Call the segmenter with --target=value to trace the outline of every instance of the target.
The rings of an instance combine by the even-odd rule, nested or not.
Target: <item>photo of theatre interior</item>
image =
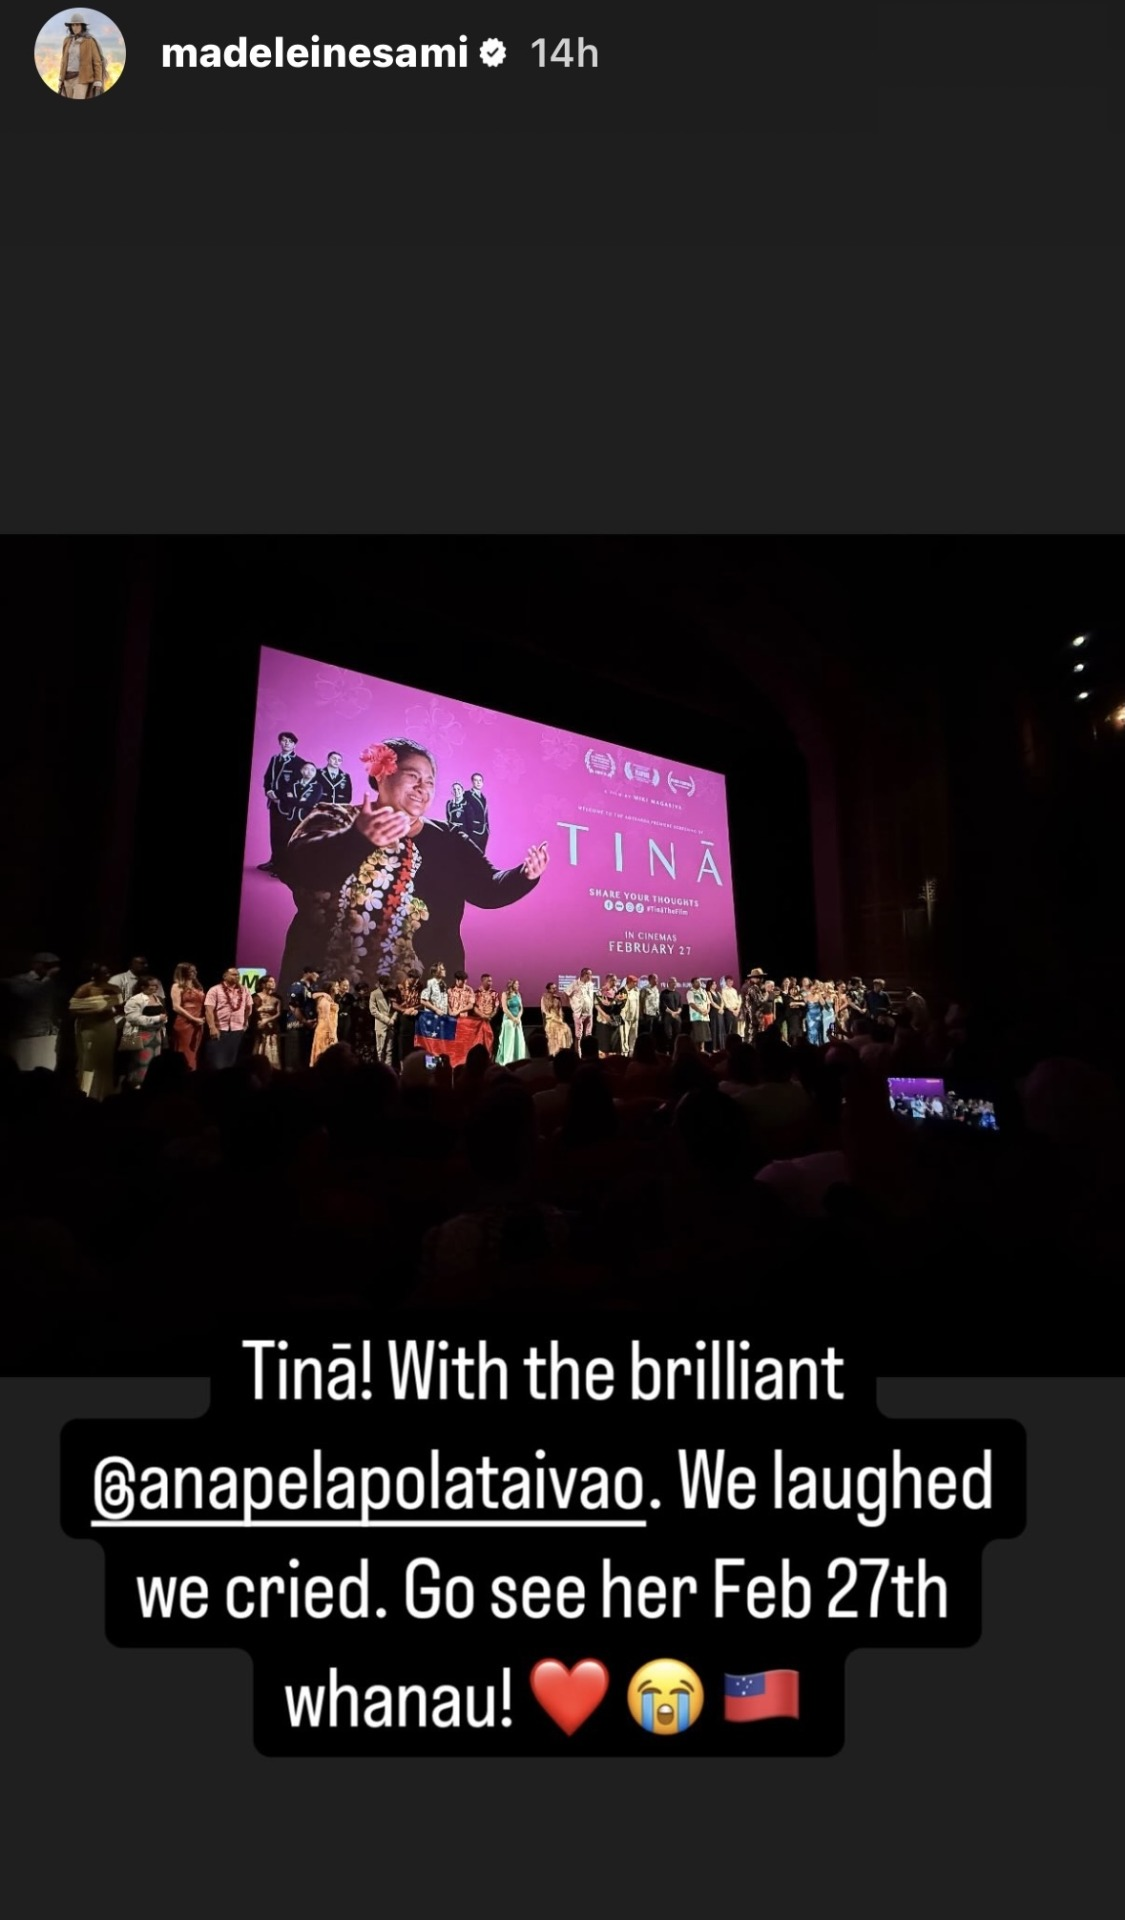
[[[164,1362],[179,1372],[231,1316],[437,1309],[743,1313],[808,1289],[867,1305],[969,1315],[1031,1274],[1064,1273],[1079,1297],[1121,1271],[1123,1002],[1116,990],[1125,716],[1119,545],[1110,541],[667,539],[230,541],[78,539],[8,542],[16,604],[34,610],[7,716],[0,1085],[0,1248],[13,1370],[89,1373]]]

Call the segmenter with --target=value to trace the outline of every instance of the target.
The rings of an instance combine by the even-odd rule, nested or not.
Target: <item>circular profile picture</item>
[[[40,31],[35,48],[35,61],[40,78],[53,93],[65,100],[91,100],[101,98],[121,79],[127,54],[121,31],[107,15],[95,9],[74,6],[53,16]]]

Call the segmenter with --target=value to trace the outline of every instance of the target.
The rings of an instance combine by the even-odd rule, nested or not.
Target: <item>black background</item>
[[[597,73],[516,67],[449,74],[166,73],[155,64],[163,39],[310,34],[313,22],[295,11],[125,14],[126,77],[90,116],[69,122],[33,67],[36,14],[12,58],[0,147],[13,188],[6,211],[10,529],[73,532],[1103,532],[1120,525],[1122,263],[1115,186],[1121,175],[1121,9],[1099,3],[918,5],[680,9],[615,5],[609,21],[490,7],[479,28],[525,46],[541,31],[587,35],[602,49]],[[416,38],[442,30],[440,11],[377,18],[343,2],[317,31]]]
[[[696,1329],[647,1318],[644,1325],[524,1319],[514,1331],[445,1315],[393,1330],[393,1338],[444,1339],[476,1355],[481,1340],[509,1362],[509,1397],[478,1400],[392,1399],[384,1330],[333,1323],[330,1339],[372,1339],[372,1397],[368,1403],[280,1399],[268,1384],[262,1401],[252,1398],[253,1361],[237,1339],[216,1346],[213,1412],[201,1423],[70,1424],[63,1437],[63,1522],[69,1534],[103,1541],[110,1561],[106,1631],[117,1646],[245,1645],[256,1659],[255,1740],[263,1753],[431,1753],[498,1757],[560,1753],[567,1739],[531,1699],[527,1679],[537,1659],[602,1659],[612,1677],[608,1697],[572,1741],[585,1755],[632,1755],[660,1761],[672,1743],[636,1728],[624,1703],[628,1679],[647,1659],[683,1659],[703,1680],[702,1716],[675,1745],[689,1757],[737,1755],[750,1736],[759,1752],[833,1754],[843,1745],[843,1668],[857,1645],[972,1645],[979,1633],[982,1545],[1024,1527],[1024,1432],[1012,1422],[892,1423],[875,1414],[875,1380],[860,1345],[838,1346],[842,1399],[829,1401],[823,1375],[816,1399],[698,1401],[681,1378],[674,1399],[632,1400],[631,1354],[696,1357]],[[639,1468],[646,1498],[626,1516],[647,1521],[645,1530],[535,1530],[535,1510],[492,1513],[516,1521],[530,1537],[512,1531],[211,1529],[168,1532],[91,1529],[96,1463],[123,1455],[143,1467],[300,1466],[311,1472],[313,1448],[322,1449],[326,1477],[334,1466],[420,1467],[428,1477],[431,1448],[444,1468],[480,1461],[535,1470],[537,1448],[564,1477],[569,1467]],[[903,1506],[872,1528],[851,1512],[774,1510],[771,1479],[774,1447],[790,1467],[887,1466],[896,1447],[906,1465],[964,1472],[992,1452],[992,1502],[987,1510]],[[511,1729],[367,1728],[361,1715],[368,1685],[468,1683],[499,1686],[503,1667],[511,1668]],[[290,1577],[295,1558],[299,1577],[353,1575],[369,1561],[371,1615],[363,1621],[287,1617],[231,1621],[222,1594],[231,1575]],[[748,1729],[723,1722],[722,1674],[797,1668],[802,1691],[800,1720]],[[752,1465],[759,1489],[753,1510],[689,1508],[680,1486],[678,1449],[725,1451],[726,1467]],[[812,1590],[807,1619],[753,1619],[734,1594],[714,1618],[714,1561],[741,1558],[728,1580],[805,1575]],[[617,1387],[611,1399],[571,1398],[568,1368],[558,1400],[532,1401],[521,1359],[532,1347],[547,1355],[552,1344],[584,1365],[597,1355],[612,1359]],[[581,1576],[587,1599],[582,1617],[494,1618],[490,1592],[496,1576],[561,1578]],[[621,1601],[603,1618],[602,1562],[637,1585],[645,1575],[693,1574],[699,1584],[678,1618],[625,1617]],[[413,1619],[405,1602],[405,1569],[417,1557],[474,1582],[476,1606],[468,1618]],[[359,1727],[291,1728],[284,1688],[327,1684],[331,1667],[360,1692]],[[203,1621],[140,1619],[137,1579],[205,1576],[212,1599]],[[860,1566],[850,1594],[837,1561],[874,1557],[946,1580],[946,1617],[931,1585],[923,1619],[915,1585],[900,1604],[890,1571],[870,1619],[870,1570]],[[296,1325],[243,1338],[288,1338],[287,1355],[331,1356],[329,1342]],[[748,1357],[826,1354],[833,1342],[779,1344],[753,1335]],[[457,1518],[456,1508],[420,1506],[384,1509],[384,1518]],[[547,1503],[543,1516],[611,1519],[617,1509],[583,1510],[576,1494],[564,1510]],[[858,1617],[829,1616],[831,1597]],[[463,1515],[489,1517],[479,1499]],[[747,1338],[745,1320],[725,1337]],[[332,1517],[309,1506],[303,1518]]]
[[[297,245],[315,241],[418,242],[895,244],[908,232],[915,242],[1107,242],[1115,239],[1123,141],[1114,113],[1125,33],[1106,0],[1020,4],[836,4],[799,0],[780,8],[625,3],[599,8],[565,0],[530,8],[503,0],[373,9],[345,0],[316,15],[276,0],[273,6],[150,8],[117,19],[128,49],[125,72],[88,127],[42,86],[19,95],[20,130],[41,158],[37,190],[48,204],[66,199],[75,170],[93,166],[114,238]],[[309,42],[315,30],[323,43],[456,42],[466,32],[470,61],[466,71],[260,69],[183,72],[160,65],[164,43]],[[545,35],[549,52],[566,34],[598,45],[598,70],[539,65],[531,43]],[[504,39],[509,54],[501,69],[485,69],[477,51],[486,36]],[[16,213],[20,238],[40,214],[29,206]]]

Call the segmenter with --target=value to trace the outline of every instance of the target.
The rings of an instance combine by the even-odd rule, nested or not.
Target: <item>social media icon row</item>
[[[705,1695],[701,1677],[686,1664],[660,1658],[638,1669],[629,1682],[625,1697],[633,1720],[645,1730],[662,1737],[686,1732],[702,1715]],[[532,1670],[530,1684],[538,1704],[569,1737],[603,1704],[610,1687],[610,1674],[601,1661],[587,1657],[570,1668],[557,1659],[540,1660]],[[735,1723],[782,1718],[799,1719],[799,1673],[794,1670],[773,1670],[761,1673],[724,1675],[723,1718]]]

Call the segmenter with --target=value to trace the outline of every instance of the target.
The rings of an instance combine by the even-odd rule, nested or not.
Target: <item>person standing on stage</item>
[[[15,975],[5,981],[4,1029],[8,1053],[23,1072],[41,1068],[55,1072],[63,1010],[66,1004],[60,982],[61,961],[57,955],[41,951],[33,956],[29,971]],[[115,977],[106,983],[119,993],[119,1005],[124,1003]],[[119,1012],[115,1018],[118,1035],[121,1022]]]
[[[112,1095],[115,1080],[116,1018],[120,1002],[117,990],[110,985],[108,966],[99,963],[92,968],[90,980],[78,987],[70,1002],[69,1010],[75,1017],[76,1054],[79,1091],[96,1102]]]
[[[314,1067],[323,1055],[338,1043],[338,1024],[339,1010],[334,983],[321,978],[313,991],[313,1001],[316,1011],[316,1019],[310,1055],[310,1066]]]
[[[124,1023],[120,1044],[127,1062],[127,1085],[135,1091],[142,1086],[150,1064],[163,1050],[166,1033],[167,1017],[162,989],[157,993],[160,984],[153,975],[145,975],[138,981],[136,991],[126,1002],[124,1008]]]
[[[759,1032],[764,1033],[775,1025],[777,1014],[777,983],[771,979],[766,979],[762,987],[758,1022]]]
[[[317,771],[323,800],[328,803],[349,804],[352,799],[352,783],[350,774],[343,769],[342,755],[335,751],[327,756],[325,767]]]
[[[758,1038],[762,1030],[761,1015],[765,1001],[763,970],[756,968],[751,971],[741,993],[741,1011],[743,1038],[751,1044]]]
[[[682,1003],[678,989],[678,982],[674,976],[669,979],[668,986],[661,990],[659,999],[661,1022],[671,1052],[680,1033],[682,1022]]]
[[[500,1037],[496,1052],[496,1060],[498,1065],[510,1065],[529,1057],[522,1022],[523,1006],[518,979],[512,978],[507,984],[502,1000],[502,1021]]]
[[[287,1071],[297,1071],[308,1065],[316,1019],[316,1011],[313,998],[319,975],[317,967],[306,966],[301,975],[288,989],[283,1052],[283,1063]]]
[[[263,1058],[270,1067],[280,1070],[280,1029],[282,1006],[274,976],[266,976],[254,997],[254,1010],[255,1020],[253,1050],[254,1056]]]
[[[574,1043],[572,1034],[564,1019],[563,1002],[557,982],[547,982],[541,1001],[541,1011],[548,1044],[549,1055],[553,1058],[559,1051],[572,1048]]]
[[[753,981],[749,973],[740,988],[738,1030],[741,1038],[749,1044],[753,1039]]]
[[[149,960],[143,955],[135,955],[125,970],[111,977],[110,984],[116,988],[120,996],[120,1010],[117,1020],[117,1031],[119,1048],[124,1034],[124,1009],[126,1004],[138,991],[141,980],[150,975]],[[129,1064],[125,1053],[120,1053],[118,1061],[119,1070],[126,1068]],[[157,996],[163,1003],[164,997],[163,986],[157,983]]]
[[[811,990],[811,982],[807,976],[792,982],[790,994],[790,1044],[794,1045],[806,1037],[808,996]]]
[[[721,1053],[723,1038],[723,1004],[720,986],[714,978],[708,978],[704,983],[708,997],[710,1044],[712,1054]]]
[[[466,832],[482,854],[486,851],[489,834],[488,806],[483,787],[483,776],[479,771],[471,776],[471,786],[463,801],[464,816],[461,831]]]
[[[722,1015],[722,1038],[724,1047],[736,1033],[740,1008],[740,996],[733,976],[728,975],[723,978],[721,989]]]
[[[710,1003],[708,991],[702,984],[699,976],[693,977],[687,997],[689,1016],[689,1032],[692,1043],[698,1050],[702,1050],[705,1042],[710,1036]]]
[[[356,998],[350,978],[345,977],[332,983],[332,992],[337,1008],[337,1043],[352,1046],[354,1020],[356,1008]]]
[[[374,1049],[374,1059],[377,1064],[391,1065],[393,1047],[393,1036],[395,1016],[388,991],[388,984],[385,977],[380,976],[370,991],[368,1006],[373,1029]]]
[[[283,852],[293,828],[294,821],[289,811],[292,784],[300,768],[296,757],[297,737],[292,732],[286,731],[278,735],[278,750],[270,759],[263,779],[269,820],[271,851],[270,860],[261,864],[258,870],[273,875],[279,858]]]
[[[890,1017],[891,1012],[889,995],[887,994],[885,979],[875,978],[870,989],[865,992],[865,1009],[867,1016],[874,1024],[877,1032],[889,1030],[891,1022]]]
[[[248,990],[242,985],[238,968],[229,966],[225,971],[221,982],[205,994],[204,1009],[210,1043],[205,1058],[207,1066],[217,1069],[228,1069],[237,1065],[249,1025],[252,1008],[252,998]]]
[[[456,1031],[450,1054],[451,1065],[455,1067],[462,1065],[472,1045],[477,1043],[475,1024],[471,1018],[476,996],[463,971],[457,971],[448,993],[448,1014],[456,1023]]]
[[[461,783],[453,781],[450,798],[446,804],[446,820],[451,829],[464,832],[468,830],[466,817],[465,790]]]
[[[660,1022],[660,986],[656,973],[651,973],[640,990],[640,1007],[639,1034],[651,1036]]]
[[[499,1007],[499,998],[493,987],[493,979],[490,973],[482,973],[479,987],[475,992],[472,1010],[466,1018],[470,1031],[469,1048],[479,1045],[484,1046],[491,1057],[494,1051],[496,1037],[493,1024]]]
[[[450,1012],[448,991],[444,964],[439,962],[429,969],[428,976],[420,997],[414,1044],[428,1053],[448,1057],[453,1050],[457,1035],[457,1020]]]
[[[829,1044],[835,1033],[837,1014],[837,992],[835,982],[830,980],[822,984],[822,1028],[825,1045]]]
[[[143,979],[150,976],[149,962],[144,955],[136,955],[131,960],[128,968],[111,977],[110,984],[116,987],[122,998],[123,1002],[136,994]],[[157,980],[158,996],[163,1002],[165,996],[163,987]]]
[[[622,1049],[621,1028],[624,994],[623,988],[619,989],[616,976],[609,973],[595,996],[595,1033],[599,1057],[620,1057]]]
[[[394,1039],[394,1064],[400,1069],[413,1050],[414,1046],[416,1024],[420,1006],[420,991],[418,979],[412,974],[402,973],[392,982],[391,1003],[395,1016]]]
[[[204,1011],[205,996],[194,963],[182,963],[176,967],[171,989],[171,1002],[173,1016],[170,1037],[172,1050],[184,1056],[191,1071],[196,1070],[206,1030]]]
[[[627,1058],[631,1057],[635,1047],[639,1029],[640,1003],[639,984],[636,976],[629,975],[625,980],[623,997],[621,1005],[621,1051],[623,1056]]]
[[[595,993],[591,969],[587,967],[582,969],[578,979],[572,983],[567,993],[573,1021],[575,1044],[580,1053],[583,1039],[593,1033],[593,1024]]]
[[[866,1012],[866,987],[861,977],[853,976],[849,982],[847,991],[848,1007],[848,1015],[845,1030],[850,1034],[857,1034],[860,1030],[860,1023]]]

